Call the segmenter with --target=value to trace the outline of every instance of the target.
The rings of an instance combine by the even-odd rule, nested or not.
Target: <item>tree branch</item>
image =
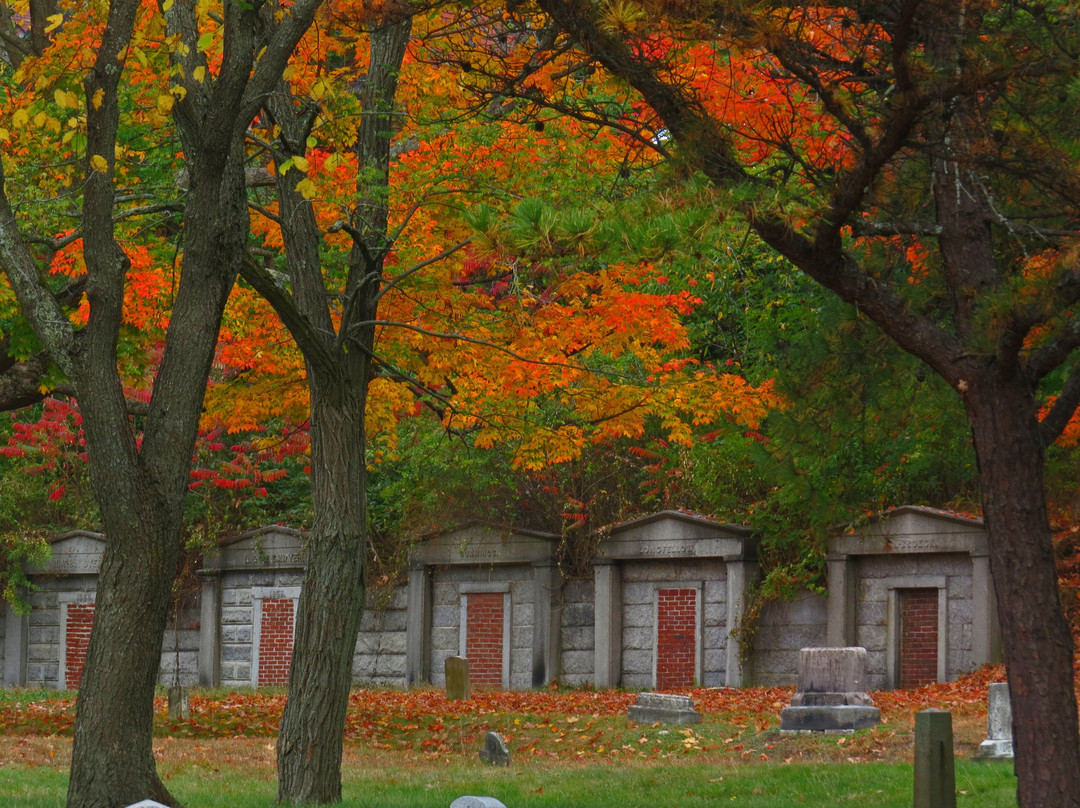
[[[327,340],[323,338],[299,309],[290,293],[281,287],[266,269],[250,255],[241,267],[240,275],[248,283],[271,305],[293,337],[307,361],[319,366],[320,370],[330,373],[335,366],[334,359],[326,344]]]
[[[1072,368],[1060,393],[1050,410],[1041,420],[1039,427],[1044,446],[1049,446],[1059,437],[1071,419],[1080,403],[1080,363]]]

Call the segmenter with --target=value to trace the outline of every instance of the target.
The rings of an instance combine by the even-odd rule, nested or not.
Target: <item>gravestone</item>
[[[126,807],[128,808],[168,808],[168,806],[150,799],[146,799],[136,803],[132,804]]]
[[[486,760],[492,765],[498,765],[509,766],[511,762],[511,758],[510,753],[502,737],[497,732],[488,732],[485,739],[485,748],[481,750],[479,754],[482,759]]]
[[[1012,731],[1011,702],[1008,683],[991,683],[988,690],[988,720],[987,739],[980,744],[976,758],[982,760],[1009,760],[1014,758]]]
[[[470,664],[468,659],[458,656],[448,657],[445,664],[446,696],[450,700],[463,699],[471,699],[471,689],[469,669]]]
[[[781,731],[817,731],[826,732],[849,731],[871,727],[880,722],[880,709],[874,706],[865,690],[866,650],[859,647],[801,649],[798,666],[798,686],[790,706],[783,709],[781,715]]]
[[[646,692],[638,694],[637,703],[628,708],[626,719],[640,723],[657,723],[688,724],[701,722],[701,715],[695,709],[691,698],[687,696]]]
[[[914,808],[956,808],[955,776],[951,712],[944,710],[932,708],[918,712],[915,717]]]
[[[450,808],[506,808],[505,804],[495,798],[491,797],[463,796],[456,799],[450,804]]]
[[[173,721],[180,720],[186,720],[190,718],[190,689],[180,685],[173,685],[168,692],[168,711],[169,719]]]

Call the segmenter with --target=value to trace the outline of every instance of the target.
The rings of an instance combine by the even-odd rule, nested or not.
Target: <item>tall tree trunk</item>
[[[1013,708],[1013,720],[1019,805],[1029,808],[1078,808],[1080,804],[1080,741],[1074,685],[1074,649],[1070,627],[1062,612],[1045,498],[1042,443],[1035,414],[1037,410],[1027,380],[1017,375],[1005,379],[993,370],[975,381],[966,399],[980,471],[984,516],[990,540],[991,564],[1005,644],[1005,659]]]
[[[153,697],[170,594],[181,543],[182,513],[191,458],[223,310],[246,251],[248,226],[244,165],[246,131],[312,21],[320,0],[294,0],[289,14],[275,20],[272,8],[264,16],[270,26],[265,47],[255,48],[260,9],[249,3],[225,3],[226,49],[214,81],[194,81],[194,66],[206,67],[194,3],[175,3],[165,10],[169,31],[185,46],[173,49],[171,59],[183,62],[172,78],[184,87],[173,108],[190,169],[182,269],[140,448],[127,412],[116,359],[129,261],[115,238],[113,168],[120,121],[120,84],[140,0],[111,0],[94,65],[84,78],[87,140],[82,222],[89,317],[86,329],[76,330],[48,285],[21,235],[6,194],[0,165],[0,264],[11,282],[19,304],[51,358],[74,385],[86,431],[91,479],[108,538],[98,580],[96,613],[77,709],[67,808],[117,808],[148,798],[176,805],[156,775],[152,747]],[[38,11],[55,7],[53,0],[33,3]]]
[[[356,643],[365,601],[365,566],[367,547],[365,409],[374,353],[375,327],[387,239],[389,159],[397,78],[411,30],[411,17],[385,19],[372,33],[370,65],[363,99],[364,111],[356,148],[359,166],[358,201],[350,229],[354,242],[345,290],[346,304],[336,336],[330,316],[319,253],[320,235],[310,204],[295,191],[295,180],[277,176],[282,228],[292,283],[291,298],[269,284],[252,279],[278,310],[303,351],[307,364],[311,414],[312,497],[315,519],[307,549],[307,563],[299,602],[293,656],[289,678],[289,697],[282,719],[277,750],[280,804],[332,803],[341,801],[341,764],[344,727]],[[288,140],[302,147],[300,123],[284,91],[268,101],[268,108]],[[274,155],[279,162],[289,155]]]
[[[279,799],[280,804],[331,803],[341,801],[341,770],[343,737],[355,648],[363,610],[365,591],[364,572],[366,524],[364,407],[366,383],[329,392],[315,382],[312,386],[312,496],[316,516],[306,551],[306,567],[297,614],[294,648],[305,650],[294,654],[289,676],[289,694],[278,739]]]

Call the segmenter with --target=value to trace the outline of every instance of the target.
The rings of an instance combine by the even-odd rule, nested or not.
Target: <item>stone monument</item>
[[[636,704],[629,707],[627,714],[628,720],[640,723],[655,723],[688,724],[701,722],[701,715],[695,709],[691,698],[686,696],[647,692],[639,693]]]
[[[1012,731],[1011,702],[1008,683],[993,683],[989,685],[988,696],[987,739],[980,744],[976,757],[980,760],[1010,760],[1014,758]]]
[[[799,657],[797,691],[790,706],[783,709],[781,715],[781,731],[849,731],[871,727],[880,722],[880,709],[874,706],[865,690],[866,650],[861,647],[844,647],[840,648],[813,648],[801,649]]]

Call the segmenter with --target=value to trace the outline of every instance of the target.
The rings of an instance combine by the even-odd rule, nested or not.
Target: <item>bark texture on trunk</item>
[[[108,538],[97,585],[97,608],[79,696],[67,808],[109,808],[125,806],[148,797],[168,805],[177,805],[157,776],[152,751],[153,697],[168,614],[169,598],[182,542],[181,531],[187,475],[222,314],[241,259],[247,223],[240,142],[230,163],[206,190],[193,183],[194,208],[187,218],[188,248],[163,357],[149,408],[141,452],[137,449],[115,372],[115,342],[91,337],[86,348],[90,361],[80,397],[89,450],[91,477]]]
[[[175,572],[179,544],[176,528],[161,524],[150,514],[140,521],[147,532],[124,536],[115,530],[108,536],[108,548],[99,575],[94,624],[77,703],[77,714],[67,807],[72,808],[120,808],[149,798],[170,806],[179,805],[158,778],[152,747],[153,700],[169,603],[169,585]]]
[[[1005,645],[1005,659],[1013,708],[1013,728],[1019,805],[1028,808],[1080,808],[1080,733],[1074,689],[1074,649],[1070,627],[1062,612],[1055,561],[1047,515],[1043,474],[1044,461],[1034,401],[1025,378],[1003,379],[992,372],[975,382],[966,399],[979,463],[985,523],[989,534],[991,564]]]
[[[364,563],[366,551],[364,396],[318,396],[313,389],[312,423],[312,482],[316,516],[306,551],[306,567],[296,619],[295,651],[289,675],[289,694],[278,739],[279,804],[325,804],[341,801],[341,770],[343,737],[355,648],[364,604]]]

